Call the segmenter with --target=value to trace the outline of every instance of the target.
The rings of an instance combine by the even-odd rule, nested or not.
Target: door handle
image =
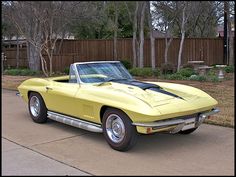
[[[50,87],[46,86],[46,90],[54,90]]]

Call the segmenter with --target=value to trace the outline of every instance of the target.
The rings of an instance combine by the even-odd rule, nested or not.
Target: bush
[[[173,74],[175,71],[176,70],[173,64],[169,63],[163,63],[161,66],[161,73],[164,74]]]
[[[183,76],[182,75],[178,73],[173,73],[175,74],[170,74],[164,75],[164,79],[175,80],[187,80],[187,77]]]
[[[152,69],[150,68],[134,68],[130,69],[130,74],[134,76],[144,76],[142,77],[148,76],[152,76],[153,74],[152,73]]]
[[[153,75],[157,77],[158,76],[160,76],[161,71],[157,68],[156,68],[152,71],[153,73]]]
[[[40,73],[40,71],[35,71],[28,69],[8,69],[4,71],[4,74],[10,75],[14,75],[14,76],[18,75],[27,76],[39,75]]]
[[[233,65],[229,65],[228,67],[227,65],[224,69],[225,72],[229,73],[233,73],[234,71],[234,66]]]
[[[207,79],[207,77],[205,76],[195,75],[193,75],[189,77],[189,80],[204,81],[208,80]]]
[[[121,60],[120,62],[124,65],[126,69],[131,69],[132,67],[132,65],[130,61],[128,60]]]
[[[210,81],[215,82],[219,82],[220,80],[218,77],[218,76],[213,75],[208,77]]]
[[[153,70],[152,69],[152,68],[147,67],[145,68],[133,68],[129,70],[130,74],[134,76],[148,77],[149,76],[159,76],[160,74],[160,70],[156,68]]]
[[[183,76],[184,77],[190,77],[192,75],[196,74],[194,70],[195,69],[189,68],[181,68],[177,73]]]
[[[68,75],[69,75],[70,68],[69,67],[65,67],[67,68],[64,68],[64,73]]]
[[[194,69],[194,65],[190,63],[187,63],[183,65],[182,68],[189,68]]]

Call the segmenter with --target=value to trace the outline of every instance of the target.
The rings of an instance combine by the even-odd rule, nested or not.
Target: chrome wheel
[[[106,132],[110,140],[115,143],[119,143],[124,139],[125,133],[125,128],[124,124],[122,120],[119,116],[115,114],[110,114],[112,115],[109,115],[106,121]]]
[[[39,99],[35,96],[32,96],[30,100],[30,110],[33,116],[36,117],[39,115],[40,111],[40,103]]]

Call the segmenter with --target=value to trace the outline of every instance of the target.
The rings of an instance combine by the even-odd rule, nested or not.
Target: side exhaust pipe
[[[102,133],[103,131],[101,125],[93,123],[78,119],[74,118],[72,118],[72,117],[57,113],[50,111],[48,111],[47,114],[49,119],[55,120],[55,121],[59,122],[75,127],[79,128],[93,132]]]

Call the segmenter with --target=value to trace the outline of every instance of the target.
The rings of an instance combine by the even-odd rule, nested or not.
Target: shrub
[[[187,63],[183,65],[182,68],[189,68],[194,69],[194,65],[190,63]]]
[[[157,68],[156,68],[152,71],[154,76],[160,76],[161,71]]]
[[[212,76],[209,76],[209,80],[213,82],[219,82],[221,80],[217,77],[219,76],[214,75],[210,75]]]
[[[28,76],[39,75],[40,73],[39,71],[35,71],[28,69],[8,69],[4,71],[4,74],[12,75],[16,76],[17,75]]]
[[[69,67],[65,67],[67,68],[64,68],[64,73],[68,75],[69,75],[70,68]]]
[[[192,75],[196,74],[194,70],[195,69],[189,68],[181,68],[177,73],[183,76],[184,77],[190,77]]]
[[[209,77],[213,76],[216,76],[217,75],[217,71],[216,68],[212,68],[212,70],[211,68],[207,74],[207,76],[211,76]]]
[[[150,68],[133,68],[129,70],[130,74],[134,76],[152,76],[153,74],[152,73],[152,69]]]
[[[173,73],[175,74],[170,74],[164,75],[164,79],[175,80],[185,80],[188,78],[186,77],[185,77],[178,73]]]
[[[189,77],[189,80],[204,81],[208,80],[207,79],[207,77],[205,76],[195,75],[193,75]]]
[[[16,76],[16,75],[20,75],[20,70],[18,69],[6,69],[4,72],[4,74]]]
[[[234,66],[233,65],[229,65],[225,67],[224,70],[225,72],[229,73],[233,73],[234,71]]]
[[[169,63],[163,63],[161,66],[161,73],[164,74],[173,74],[175,71],[176,70],[173,64]]]
[[[134,76],[148,77],[149,76],[159,76],[160,74],[160,70],[156,68],[153,70],[152,69],[152,68],[147,67],[145,68],[133,68],[129,70],[130,74]]]
[[[130,61],[128,60],[120,60],[120,62],[124,65],[126,69],[131,69],[132,67],[132,65]]]

